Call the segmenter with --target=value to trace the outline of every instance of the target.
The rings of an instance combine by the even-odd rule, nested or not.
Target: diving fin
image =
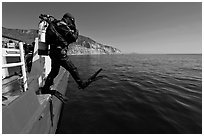
[[[58,99],[64,103],[67,103],[68,99],[67,97],[56,90],[52,90],[48,89],[49,90],[43,90],[43,88],[40,88],[41,94],[49,94],[53,95],[58,98]]]
[[[98,74],[102,71],[102,68],[101,68],[91,76],[88,80],[89,81],[94,80]]]
[[[87,87],[93,82],[103,78],[105,76],[97,76],[102,70],[102,68],[101,68],[96,72],[89,78],[88,79],[85,83],[84,82],[83,88],[79,86],[79,89],[85,89]]]
[[[56,90],[49,90],[52,91],[52,95],[56,96],[61,102],[66,103],[67,103],[68,99],[67,97]]]

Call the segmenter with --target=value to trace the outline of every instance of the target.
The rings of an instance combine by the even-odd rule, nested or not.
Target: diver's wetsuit
[[[50,53],[49,55],[51,59],[51,70],[45,82],[45,84],[43,87],[42,93],[49,93],[50,87],[53,83],[54,78],[58,75],[60,68],[60,66],[64,67],[67,71],[68,70],[76,82],[79,86],[82,89],[86,87],[86,83],[82,81],[80,77],[77,69],[74,65],[70,59],[67,54],[68,46],[71,43],[76,41],[78,37],[78,31],[73,23],[72,22],[71,27],[68,28],[65,22],[66,21],[60,20],[62,21],[56,21],[48,26],[47,30],[46,31],[46,43],[49,44],[50,44]],[[58,31],[57,32],[57,33],[54,32]]]

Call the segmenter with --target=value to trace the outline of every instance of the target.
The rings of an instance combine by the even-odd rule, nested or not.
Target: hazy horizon
[[[69,12],[74,15],[77,27],[81,35],[88,37],[100,43],[112,46],[121,50],[125,54],[133,53],[142,54],[202,54],[202,2],[2,2],[2,27],[18,29],[37,29],[39,20],[38,16],[41,14],[49,14],[54,16],[60,20],[64,13]]]

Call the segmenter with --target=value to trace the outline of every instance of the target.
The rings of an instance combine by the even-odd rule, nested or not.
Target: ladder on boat
[[[19,42],[19,49],[18,49],[2,48],[2,75],[4,74],[8,74],[8,68],[12,67],[16,67],[21,66],[22,71],[23,85],[23,91],[25,92],[28,88],[27,80],[26,69],[25,64],[24,53],[23,42]],[[20,57],[20,62],[14,63],[6,63],[6,58],[8,57]]]

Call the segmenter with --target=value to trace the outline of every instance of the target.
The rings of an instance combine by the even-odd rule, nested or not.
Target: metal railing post
[[[22,64],[21,68],[22,68],[23,82],[24,90],[25,92],[28,88],[27,81],[26,73],[25,62],[24,55],[23,42],[19,42],[20,56],[20,57]]]

